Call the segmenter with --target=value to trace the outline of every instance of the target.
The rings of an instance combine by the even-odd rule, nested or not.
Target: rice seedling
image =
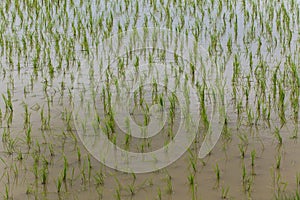
[[[229,187],[224,188],[222,185],[222,191],[221,198],[223,199],[227,199],[228,198],[229,188]]]
[[[52,157],[55,155],[54,151],[53,144],[49,144],[48,147],[50,154],[51,158]]]
[[[38,167],[38,163],[36,161],[33,166],[33,173],[35,177],[36,181],[38,179],[39,175]]]
[[[300,173],[297,173],[296,176],[296,182],[297,190],[299,190],[300,182]]]
[[[247,176],[247,173],[246,168],[244,163],[242,163],[242,180],[243,184],[245,184]]]
[[[243,160],[245,158],[245,154],[247,147],[246,147],[242,144],[240,144],[238,145],[240,153],[240,156]]]
[[[168,194],[172,194],[173,192],[172,177],[169,175],[168,174],[166,178],[167,186],[166,191]]]
[[[18,184],[19,171],[17,166],[15,163],[13,166],[14,180],[15,183]]]
[[[198,89],[200,104],[200,109],[199,107],[201,114],[201,118],[204,124],[205,128],[208,128],[209,124],[209,122],[206,110],[205,101],[205,88],[204,86],[200,86]]]
[[[282,145],[283,141],[282,137],[280,133],[280,131],[278,127],[276,127],[275,130],[274,134],[276,139],[277,139],[279,145]]]
[[[196,160],[195,156],[192,155],[189,159],[190,159],[190,165],[192,168],[194,173],[198,172],[197,171],[197,158]]]
[[[286,121],[285,112],[285,92],[282,85],[280,83],[279,86],[279,116],[281,124],[282,127],[283,123],[284,125]]]
[[[34,191],[32,187],[33,186],[28,186],[26,190],[26,195],[29,195],[34,193]]]
[[[5,104],[6,110],[7,111],[13,112],[12,95],[11,97],[11,94],[10,89],[7,89],[7,98],[3,93],[2,96],[3,99]]]
[[[62,177],[62,181],[64,181],[65,182],[67,178],[68,164],[67,158],[65,156],[63,157],[64,161],[64,165]]]
[[[48,176],[48,165],[47,164],[43,164],[43,167],[41,171],[42,174],[41,177],[42,175],[41,180],[42,178],[41,182],[44,186],[45,185],[47,184]]]
[[[194,174],[190,174],[188,177],[189,185],[190,183],[191,187],[194,187],[195,181],[195,175]]]
[[[28,126],[30,122],[30,113],[28,111],[28,105],[26,104],[24,104],[25,113],[24,116],[24,128],[25,130]]]
[[[214,169],[217,181],[218,184],[220,180],[220,170],[218,164],[216,164],[215,169]]]
[[[13,153],[14,153],[16,149],[15,150],[17,143],[17,138],[13,138],[12,139],[11,134],[9,129],[4,129],[2,137],[3,137],[2,140],[5,143],[4,148],[7,154],[9,155],[13,155]]]
[[[134,196],[136,192],[136,190],[134,184],[131,184],[127,187],[129,187],[129,191],[131,196]]]
[[[22,161],[24,157],[23,156],[22,152],[19,150],[17,154],[17,159],[18,161]]]
[[[161,190],[162,189],[158,188],[157,195],[158,199],[161,200],[162,199],[162,195]]]
[[[119,188],[117,188],[115,192],[115,199],[120,200],[121,200],[121,193]]]
[[[253,168],[255,164],[256,152],[254,149],[252,152],[251,150],[251,165]]]
[[[251,192],[253,184],[253,178],[251,177],[247,177],[244,185],[244,189],[245,193],[246,193],[250,196],[251,196]]]
[[[77,159],[79,163],[81,160],[81,151],[79,147],[77,147]]]
[[[62,187],[62,179],[63,178],[59,177],[57,179],[56,187],[58,195],[61,191]]]
[[[87,158],[88,160],[88,181],[90,182],[92,167],[90,157],[90,156],[89,154]]]
[[[104,174],[100,171],[99,173],[98,171],[94,177],[96,184],[97,185],[103,185],[104,183]]]
[[[3,197],[5,200],[9,200],[10,198],[9,191],[9,187],[6,183],[5,188],[5,195],[4,193]]]
[[[29,149],[30,149],[32,142],[31,132],[32,130],[32,126],[30,125],[27,129],[25,133],[26,135],[26,142]]]

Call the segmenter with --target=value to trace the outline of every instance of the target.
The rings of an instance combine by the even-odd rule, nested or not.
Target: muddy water
[[[35,198],[40,199],[85,199],[109,199],[116,198],[119,192],[121,199],[139,199],[143,198],[156,199],[160,190],[163,199],[192,199],[194,194],[195,199],[220,199],[223,189],[229,188],[228,197],[238,199],[271,199],[279,191],[286,193],[294,193],[297,189],[296,176],[299,171],[300,162],[299,157],[298,139],[291,139],[294,129],[294,125],[289,123],[282,127],[280,132],[283,138],[283,144],[279,145],[274,136],[274,130],[263,123],[256,126],[241,125],[237,130],[236,121],[236,115],[232,112],[228,111],[229,118],[228,131],[219,141],[211,154],[203,160],[195,159],[196,165],[194,192],[188,181],[188,177],[193,171],[190,162],[191,155],[196,156],[200,145],[204,129],[200,129],[200,141],[191,148],[191,153],[187,152],[178,160],[166,168],[156,172],[136,175],[136,181],[133,175],[115,171],[104,166],[90,156],[91,164],[90,180],[89,181],[88,159],[89,154],[78,139],[75,127],[71,124],[72,130],[67,130],[67,125],[64,119],[66,113],[70,112],[68,94],[66,93],[63,98],[59,94],[60,89],[58,84],[49,88],[48,93],[53,95],[53,104],[51,108],[51,130],[41,130],[41,118],[40,113],[43,106],[47,116],[47,102],[42,90],[37,84],[34,92],[30,92],[25,100],[21,91],[15,90],[13,100],[14,104],[14,115],[11,128],[7,129],[4,119],[1,131],[10,130],[11,138],[17,138],[12,155],[8,154],[6,147],[1,154],[2,161],[1,166],[1,192],[5,194],[5,186],[9,187],[9,193],[16,199],[23,199],[25,194],[29,199]],[[25,139],[23,101],[28,105],[32,130],[32,140],[31,149],[27,145]],[[64,163],[62,154],[66,157],[68,162],[67,181],[62,184],[62,192],[57,193],[57,179],[63,171]],[[49,173],[46,185],[41,184],[41,173],[44,157],[49,163],[48,167]],[[34,154],[39,155],[38,178],[34,174]],[[245,166],[246,178],[252,182],[250,189],[246,191],[247,183],[243,185],[243,166]],[[98,173],[103,175],[104,183],[97,186],[94,176]],[[240,156],[239,143],[246,147],[244,160]],[[254,149],[256,153],[255,164],[251,166],[251,153]],[[217,164],[220,169],[220,180],[217,181],[215,170]],[[279,169],[276,168],[276,158],[281,155],[281,164]],[[20,88],[21,84],[16,75],[15,82],[15,88]],[[129,188],[133,182],[135,194],[131,195]],[[159,147],[159,139],[153,139],[152,144]],[[81,161],[78,161],[77,148],[81,150]],[[49,145],[53,147],[54,155],[50,155]],[[22,153],[23,159],[18,161],[18,152]],[[245,142],[241,140],[243,135],[249,139]],[[169,191],[168,184],[171,184],[172,191]],[[170,176],[172,181],[168,182]]]

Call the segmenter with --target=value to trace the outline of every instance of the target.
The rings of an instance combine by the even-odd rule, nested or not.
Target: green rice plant
[[[161,108],[164,108],[164,103],[165,105],[164,99],[162,93],[159,97],[159,101]]]
[[[243,145],[243,144],[238,144],[239,149],[240,153],[240,156],[243,160],[245,157],[245,153],[247,148],[248,147]]]
[[[294,195],[294,193],[292,194],[285,192],[281,192],[281,193],[279,192],[276,196],[275,194],[275,199],[278,200],[300,200],[300,195],[298,191],[296,191]]]
[[[92,166],[90,158],[90,156],[89,154],[87,158],[88,160],[88,180],[90,183],[91,174],[92,170]]]
[[[215,168],[214,172],[215,170],[216,180],[217,178],[217,183],[219,183],[220,179],[220,170],[218,164],[216,164]]]
[[[65,183],[66,182],[67,176],[68,166],[68,162],[66,157],[64,156],[63,158],[64,162],[64,166],[63,170],[62,179]]]
[[[19,172],[17,164],[15,163],[13,166],[13,171],[16,184],[17,182],[18,184],[18,180]]]
[[[41,110],[40,114],[41,122],[41,129],[44,130],[48,130],[46,129],[50,127],[46,126],[48,125],[47,120],[44,116],[44,106]]]
[[[242,102],[243,101],[239,100],[236,106],[237,112],[237,113],[238,126],[240,126],[240,122],[242,110],[243,107]]]
[[[278,127],[276,127],[275,130],[274,134],[276,139],[277,139],[279,145],[282,145],[283,141],[282,137],[280,133],[280,131]]]
[[[26,129],[30,123],[30,113],[28,111],[28,105],[24,103],[25,114],[24,115],[24,129]]]
[[[169,113],[169,117],[171,125],[172,126],[173,126],[175,118],[176,101],[176,95],[175,93],[171,93],[173,94],[167,98],[169,98],[170,106]]]
[[[241,155],[243,155],[242,157],[244,156],[246,151],[249,144],[248,136],[245,134],[242,134],[238,135],[238,136],[241,143],[239,144],[239,148],[243,150],[241,152],[241,150],[239,151],[244,154]]]
[[[79,163],[81,160],[81,151],[79,147],[77,147],[77,159]]]
[[[72,170],[70,182],[71,187],[73,184],[75,172],[75,168],[73,166]]]
[[[9,112],[7,119],[7,127],[10,128],[12,124],[13,118],[13,112]]]
[[[2,136],[2,142],[4,142],[4,148],[8,154],[8,155],[12,155],[15,151],[15,150],[17,143],[17,138],[12,138],[10,133],[10,129],[4,129]]]
[[[70,135],[73,140],[74,145],[74,149],[76,149],[77,148],[78,140],[76,136],[76,133],[75,135],[73,131],[72,131],[68,133],[70,134]]]
[[[272,89],[273,93],[273,100],[277,99],[276,98],[277,90],[277,82],[278,80],[277,81],[278,77],[277,73],[278,75],[279,66],[280,65],[278,65],[273,73],[272,78],[272,85],[273,91]]]
[[[130,122],[128,118],[126,118],[126,121],[125,121],[127,133],[125,135],[125,140],[124,138],[125,143],[124,141],[125,144],[125,148],[128,149],[130,144],[131,138],[132,138],[131,135]]]
[[[205,99],[205,91],[206,87],[203,85],[204,86],[199,86],[198,89],[198,93],[200,104],[200,111],[202,122],[203,122],[206,129],[209,127],[209,122],[206,110]]]
[[[137,178],[135,173],[133,171],[131,174],[133,178],[133,183],[135,183],[136,179]]]
[[[5,200],[9,200],[10,198],[9,192],[9,188],[8,184],[5,184],[5,195],[4,193],[3,197]]]
[[[197,171],[197,159],[194,157],[190,157],[189,161],[190,159],[190,165],[192,168],[194,173],[198,172]]]
[[[161,190],[162,189],[158,188],[157,195],[159,200],[161,200],[162,199],[162,195]]]
[[[17,154],[17,159],[18,161],[22,161],[23,159],[24,158],[21,150],[19,150]]]
[[[101,172],[97,172],[95,176],[94,175],[94,179],[96,183],[96,185],[103,185],[104,183],[104,174],[102,172],[101,170]]]
[[[246,166],[245,168],[245,164],[243,161],[242,166],[242,179],[243,185],[246,181],[247,175]]]
[[[48,178],[48,165],[46,164],[44,164],[42,170],[41,169],[42,176],[41,174],[42,178],[41,182],[44,186],[47,182]]]
[[[82,182],[85,186],[86,184],[86,175],[85,170],[86,166],[86,162],[84,161],[82,168],[80,172],[81,172],[82,180]]]
[[[34,162],[33,169],[33,173],[35,177],[36,181],[38,179],[39,175],[38,171],[39,173],[38,168],[38,163],[36,162]]]
[[[249,63],[251,74],[253,71],[253,57],[252,52],[250,52],[249,59]]]
[[[229,188],[229,187],[224,188],[222,185],[222,191],[221,198],[223,199],[227,199],[228,198]]]
[[[50,154],[51,157],[55,156],[53,145],[54,144],[49,144],[48,147]]]
[[[65,115],[66,119],[65,118],[67,125],[67,131],[72,131],[72,127],[71,123],[72,119],[72,112],[67,112],[66,110],[66,117]]]
[[[62,183],[62,178],[59,176],[57,180],[56,187],[58,195],[59,194],[61,193]]]
[[[300,173],[297,173],[296,176],[296,182],[297,190],[299,190],[300,182]]]
[[[254,114],[252,109],[250,108],[247,109],[246,107],[247,119],[248,125],[253,125],[254,118]]]
[[[117,143],[117,137],[118,136],[114,135],[112,137],[112,142],[115,146]]]
[[[284,105],[285,97],[285,92],[282,85],[280,83],[279,86],[279,116],[281,124],[281,125],[285,124],[286,120],[285,113],[285,103]]]
[[[248,195],[251,195],[251,192],[253,184],[253,177],[252,176],[248,176],[245,180],[244,186],[244,190],[247,194],[248,192]]]
[[[30,149],[32,142],[31,132],[32,130],[32,125],[30,125],[27,129],[25,133],[26,139],[26,143],[29,149]]]
[[[166,178],[167,184],[167,189],[166,190],[168,194],[172,194],[173,192],[172,177],[168,174]]]
[[[2,96],[2,97],[4,101],[6,107],[6,111],[7,110],[11,112],[13,112],[13,111],[12,96],[10,90],[11,89],[7,89],[7,99],[3,93]]]
[[[281,156],[280,153],[277,157],[276,155],[276,169],[280,169],[281,163]]]
[[[135,195],[136,191],[134,184],[130,184],[128,187],[129,189],[130,195],[133,196]]]
[[[195,183],[195,175],[191,173],[188,177],[188,179],[190,186],[194,187]]]
[[[120,188],[117,188],[115,192],[116,192],[115,195],[115,199],[120,200],[121,200],[121,195]]]
[[[234,33],[235,41],[237,41],[238,33],[238,28],[237,15],[236,15],[234,23]]]
[[[231,35],[228,39],[227,44],[227,52],[230,56],[232,52],[232,40]]]
[[[26,195],[29,195],[34,193],[34,191],[31,185],[29,186],[27,186],[26,193]]]
[[[141,150],[138,150],[142,153],[146,152],[145,151],[145,147],[146,149],[145,144],[146,143],[143,143],[141,144],[139,149]]]
[[[251,165],[253,168],[255,164],[256,152],[254,149],[252,152],[251,150]]]

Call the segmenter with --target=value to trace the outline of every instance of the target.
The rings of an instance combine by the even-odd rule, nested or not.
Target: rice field
[[[56,0],[50,1],[32,0],[0,2],[0,195],[2,199],[218,199],[276,199],[281,200],[300,199],[300,150],[299,146],[300,44],[300,4],[298,0],[279,1],[257,0],[196,1],[170,0],[127,0],[123,1],[91,0]]]

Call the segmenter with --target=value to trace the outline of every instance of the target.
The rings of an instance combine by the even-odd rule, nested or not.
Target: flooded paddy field
[[[77,0],[49,1],[31,0],[19,1],[15,0],[0,2],[0,194],[3,199],[212,199],[300,199],[299,189],[300,183],[299,111],[300,79],[300,1],[235,0],[219,1],[138,0],[127,1]]]

